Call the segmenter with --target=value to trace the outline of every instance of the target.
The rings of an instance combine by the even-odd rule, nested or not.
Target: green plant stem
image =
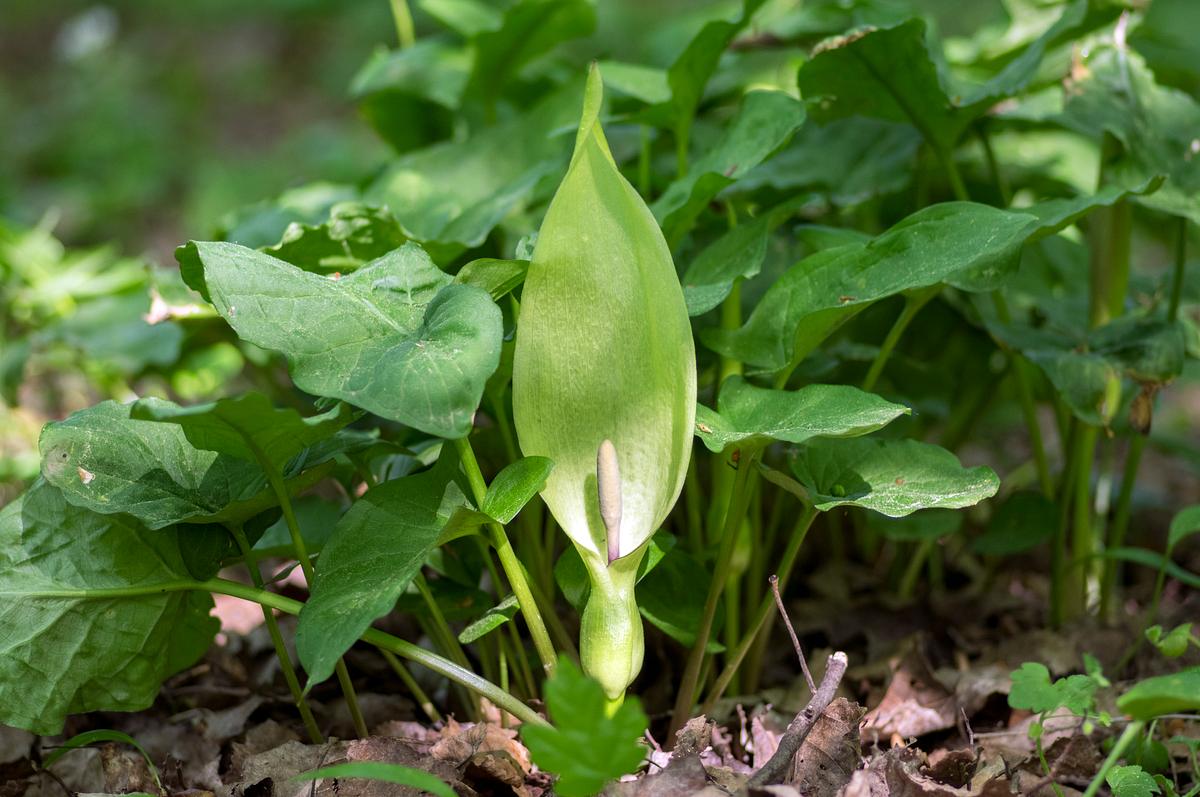
[[[955,198],[960,201],[969,201],[970,197],[954,158],[954,153],[930,143],[948,178]]]
[[[389,0],[397,34],[399,44],[402,49],[412,46],[415,42],[415,29],[410,9],[406,0]]]
[[[723,525],[720,547],[694,642],[688,657],[678,690],[667,738],[674,739],[676,733],[689,718],[696,697],[701,667],[704,661],[718,604],[728,578],[738,530],[749,501],[753,477],[757,470],[754,463],[760,452],[749,454],[743,452],[731,488],[731,494]]]
[[[698,553],[704,548],[704,532],[701,508],[703,497],[698,474],[698,464],[699,456],[693,451],[685,478],[684,498],[688,528],[687,537],[693,553]]]
[[[1140,735],[1145,725],[1143,721],[1133,721],[1127,725],[1093,779],[1085,791],[1083,797],[1094,797],[1105,782],[1106,777],[1110,770],[1115,766],[1131,743]]]
[[[932,551],[936,541],[928,539],[921,541],[908,561],[898,587],[898,597],[902,600],[908,600],[912,598],[921,571]]]
[[[652,143],[650,127],[644,124],[639,126],[639,142],[640,140],[638,167],[638,191],[642,198],[649,202],[651,187],[651,167]]]
[[[1146,435],[1137,434],[1132,439],[1125,463],[1121,488],[1107,545],[1111,549],[1123,546],[1131,517],[1132,501],[1141,460],[1148,439]],[[1186,265],[1187,219],[1180,216],[1177,220],[1177,232],[1167,317],[1169,323],[1177,320]],[[1110,558],[1106,563],[1101,595],[1101,615],[1107,617],[1114,610],[1117,599],[1121,569],[1121,562]]]
[[[1071,503],[1067,498],[1071,493],[1075,472],[1076,445],[1075,440],[1078,435],[1078,423],[1073,419],[1068,425],[1068,432],[1064,441],[1064,450],[1066,454],[1059,487],[1059,491],[1063,498],[1059,505],[1059,520],[1052,546],[1051,580],[1050,591],[1050,626],[1055,629],[1060,628],[1065,620],[1067,612],[1065,602],[1066,596],[1067,540],[1069,528]]]
[[[469,662],[465,653],[434,597],[423,574],[419,573],[413,578],[413,583],[428,611],[433,622],[433,633],[439,646],[447,657],[464,667],[469,667]]]
[[[1011,190],[999,167],[991,142],[991,138],[986,126],[986,122],[981,122],[975,129],[981,142],[991,178],[1001,198],[1003,207],[1008,207],[1012,200]]]
[[[198,591],[226,595],[248,601],[292,615],[299,615],[304,603],[276,593],[222,578],[214,578],[205,581],[183,580],[148,585],[100,589],[55,590],[38,593],[41,597],[77,600],[103,600],[115,598],[131,598],[169,593]],[[385,632],[370,627],[360,638],[367,643],[419,664],[436,673],[479,694],[523,721],[541,725],[549,724],[540,715],[489,681],[445,658]]]
[[[317,725],[311,709],[306,700],[292,661],[285,644],[278,623],[272,610],[263,605],[263,616],[287,685],[313,744],[324,744],[324,737]],[[242,554],[244,563],[255,586],[259,589],[265,590],[259,565],[243,529],[236,524],[228,527]]]
[[[887,334],[862,383],[862,390],[872,392],[887,362],[905,330],[919,312],[940,290],[940,284],[915,291],[905,296],[904,306]]]
[[[381,655],[405,685],[422,711],[432,723],[441,723],[444,719],[431,700],[404,663],[390,650],[379,648]]]
[[[1125,459],[1122,482],[1106,547],[1112,549],[1123,547],[1131,515],[1133,494],[1135,489],[1138,471],[1147,440],[1146,435],[1136,434],[1132,439]],[[1119,560],[1111,558],[1105,562],[1103,579],[1101,589],[1100,616],[1106,618],[1110,617],[1115,608],[1119,588],[1118,584],[1122,569]]]
[[[527,695],[537,697],[537,683],[535,679],[515,624],[510,622],[505,624],[508,636],[507,641],[503,635],[496,635],[500,639],[501,663],[501,673],[508,669],[515,669],[517,674]],[[502,686],[508,691],[508,684],[502,681]],[[512,668],[508,666],[507,661],[513,661]]]
[[[242,434],[243,438],[264,471],[279,503],[288,529],[298,562],[304,574],[310,589],[315,582],[315,572],[298,524],[289,494],[280,472],[262,450],[254,443],[251,434]],[[361,738],[365,738],[369,735],[344,658],[339,658],[335,668],[335,673],[346,701],[348,711],[357,735]]]
[[[732,331],[741,327],[742,323],[741,296],[741,278],[736,278],[733,282],[729,295],[722,301],[720,312],[720,325],[722,329]],[[730,376],[743,374],[744,367],[740,361],[723,355],[720,359],[720,365],[718,379],[718,387]]]
[[[757,637],[764,634],[764,629],[768,628],[775,609],[773,594],[767,593],[761,601],[753,621],[749,626],[737,649],[727,657],[725,666],[714,682],[701,708],[702,713],[709,714],[715,702],[721,698]],[[806,505],[794,528],[776,574],[781,593],[785,590],[802,545],[817,515],[817,511],[810,505]]]
[[[1188,223],[1188,219],[1180,216],[1177,220],[1177,234],[1172,281],[1167,315],[1168,321],[1173,322],[1177,320],[1179,307],[1181,302],[1186,265],[1186,258]]]
[[[558,647],[558,651],[567,655],[576,664],[579,660],[579,654],[575,643],[562,620],[556,612],[550,611],[543,615],[550,633]],[[553,601],[549,594],[536,580],[531,580],[530,585],[534,599],[539,606],[553,607]],[[551,566],[551,583],[553,583],[553,572]]]
[[[1130,252],[1132,225],[1132,211],[1130,202],[1123,200],[1108,208],[1102,208],[1096,211],[1095,218],[1089,289],[1090,309],[1089,318],[1092,327],[1100,326],[1122,314],[1128,286],[1130,270]]]
[[[675,125],[674,132],[675,137],[677,168],[677,178],[682,178],[686,176],[688,171],[689,162],[691,119],[690,117]]]
[[[1034,400],[1030,364],[1022,355],[1002,345],[1012,359],[1013,363],[1014,377],[1019,399],[1029,435],[1042,491],[1047,498],[1054,500],[1055,492]],[[992,298],[999,320],[1006,324],[1011,323],[1011,315],[1003,295],[998,290],[992,292]]]
[[[1072,554],[1071,571],[1077,574],[1078,590],[1075,597],[1081,612],[1087,608],[1089,580],[1095,565],[1097,542],[1092,530],[1091,475],[1099,429],[1088,424],[1081,424],[1076,440],[1077,450],[1073,495]]]
[[[499,523],[489,523],[488,528],[492,545],[496,550],[501,565],[517,599],[520,610],[524,617],[543,667],[547,675],[554,674],[556,654],[538,606],[531,591],[522,566],[515,554],[503,528]],[[482,506],[487,493],[487,487],[468,437],[454,440],[477,506]]]
[[[1046,758],[1042,739],[1038,738],[1035,743],[1035,751],[1043,771],[1047,778],[1053,780],[1053,772]],[[1057,797],[1064,797],[1063,791],[1056,781],[1051,784],[1056,796]],[[1039,718],[1039,722],[1044,722],[1044,714]]]

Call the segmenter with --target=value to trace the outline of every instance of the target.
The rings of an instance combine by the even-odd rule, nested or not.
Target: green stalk
[[[1131,515],[1132,497],[1142,456],[1149,436],[1139,434],[1133,438],[1126,460],[1121,491],[1108,544],[1109,548],[1123,547]],[[1188,220],[1181,216],[1177,220],[1177,234],[1167,316],[1169,322],[1177,321],[1186,266]],[[1105,615],[1115,606],[1122,564],[1116,560],[1109,560],[1106,564],[1102,595],[1102,609]],[[1157,608],[1166,574],[1160,570],[1152,602],[1151,621],[1157,613]]]
[[[921,571],[932,551],[935,544],[934,540],[927,539],[920,542],[908,562],[900,581],[898,588],[898,597],[902,600],[906,601],[912,598]]]
[[[505,668],[504,662],[511,660],[514,664],[518,677],[521,681],[526,694],[533,697],[537,697],[537,683],[535,679],[515,624],[510,622],[505,624],[509,635],[507,647],[503,635],[497,635],[500,640],[500,648],[502,656],[502,673]],[[507,685],[502,683],[507,691]]]
[[[982,122],[975,128],[980,139],[984,152],[990,175],[999,193],[1004,207],[1008,207],[1012,200],[1011,190],[998,165],[991,142],[990,136],[986,128],[986,123]]]
[[[371,628],[361,636],[363,641],[417,663],[482,696],[525,722],[545,725],[546,721],[529,707],[485,679],[449,660],[390,634]],[[170,591],[202,590],[248,600],[294,615],[299,614],[304,603],[276,594],[218,578],[203,582],[179,582],[147,588],[133,588],[124,592],[129,595],[154,594]],[[95,591],[88,590],[87,594],[96,595]]]
[[[1071,502],[1067,500],[1072,490],[1075,477],[1077,452],[1076,439],[1079,435],[1078,424],[1073,418],[1068,427],[1068,433],[1064,441],[1065,458],[1059,488],[1062,499],[1059,506],[1059,521],[1053,542],[1050,594],[1050,626],[1056,629],[1061,627],[1067,615],[1066,597],[1067,541],[1069,528]]]
[[[275,593],[248,585],[220,578],[213,578],[205,581],[183,580],[148,585],[102,589],[72,589],[41,592],[39,597],[79,600],[100,600],[161,595],[166,593],[198,591],[226,595],[248,601],[292,615],[298,615],[304,606],[303,602]],[[419,664],[436,673],[486,698],[523,721],[544,726],[548,724],[539,714],[489,681],[445,658],[385,632],[370,627],[360,638],[367,643]]]
[[[555,670],[556,655],[540,611],[535,601],[521,564],[517,558],[502,526],[494,522],[488,524],[491,543],[496,550],[501,565],[517,599],[520,610],[524,617],[545,672],[551,676]],[[477,505],[482,506],[487,492],[487,486],[468,438],[464,437],[454,441]]]
[[[432,723],[441,723],[444,719],[433,703],[404,663],[400,661],[394,653],[385,649],[380,649],[381,655],[405,685],[422,711]]]
[[[715,702],[721,698],[732,679],[757,637],[764,634],[764,629],[768,628],[775,609],[773,594],[767,593],[761,601],[753,622],[748,627],[748,631],[735,651],[727,657],[727,663],[710,689],[701,708],[701,713],[709,714]],[[786,587],[801,547],[817,514],[816,509],[807,503],[792,533],[777,572],[781,594]]]
[[[1087,611],[1089,582],[1094,570],[1098,541],[1092,530],[1091,476],[1099,430],[1097,427],[1082,423],[1076,441],[1078,452],[1075,464],[1076,470],[1074,483],[1072,557],[1071,571],[1078,576],[1078,591],[1076,595],[1080,612]]]
[[[1092,227],[1097,233],[1093,242],[1090,279],[1090,323],[1094,328],[1122,315],[1129,282],[1132,215],[1130,203],[1123,200],[1108,208],[1102,208],[1096,211],[1096,222]]]
[[[638,167],[638,191],[641,196],[648,201],[651,189],[651,165],[652,143],[649,125],[639,125],[639,135],[640,141]]]
[[[690,115],[687,119],[676,124],[674,130],[675,136],[677,167],[677,178],[682,178],[686,176],[688,171],[691,121]]]
[[[1126,456],[1121,487],[1107,544],[1108,549],[1118,548],[1124,545],[1132,510],[1132,500],[1141,460],[1148,437],[1144,435],[1135,433]],[[1109,558],[1104,565],[1104,573],[1101,590],[1100,614],[1102,618],[1110,618],[1117,602],[1118,584],[1122,569],[1118,560]]]
[[[862,383],[862,390],[872,391],[888,360],[906,328],[924,305],[940,292],[940,284],[918,290],[905,296],[904,307],[887,334]]]
[[[469,668],[469,663],[465,653],[453,631],[450,627],[441,609],[431,591],[423,574],[419,572],[412,580],[433,621],[432,631],[436,642],[446,656],[461,666]]]
[[[415,29],[412,16],[406,0],[390,0],[391,8],[400,47],[403,49],[412,46],[415,42]]]
[[[1145,725],[1143,721],[1134,721],[1129,723],[1115,744],[1107,757],[1085,791],[1083,797],[1094,797],[1105,782],[1106,777],[1109,772],[1116,764],[1129,746],[1142,731]]]
[[[324,738],[317,725],[315,719],[304,695],[292,661],[285,645],[278,623],[272,610],[263,605],[262,610],[265,622],[286,682],[306,729],[313,744],[324,744]],[[228,528],[242,553],[244,563],[255,586],[261,590],[266,590],[257,559],[241,526],[232,524]]]
[[[689,654],[677,694],[667,739],[674,739],[676,733],[690,717],[699,683],[700,670],[704,660],[718,603],[727,582],[738,530],[749,501],[751,481],[756,472],[755,462],[760,452],[755,452],[741,457],[731,489],[731,495],[723,526],[719,551],[694,643]]]
[[[315,582],[315,572],[298,524],[290,498],[281,474],[273,463],[254,441],[251,435],[243,433],[242,438],[257,460],[264,472],[280,505],[291,539],[298,562],[310,588]],[[354,688],[343,658],[339,658],[335,670],[356,734],[361,738],[365,738],[369,735]]]
[[[1168,321],[1174,322],[1177,318],[1182,295],[1182,290],[1186,265],[1186,258],[1188,219],[1180,216],[1177,220],[1177,235],[1172,283],[1168,309]]]
[[[685,478],[684,497],[687,521],[687,538],[693,553],[698,553],[704,548],[704,532],[701,508],[703,498],[698,473],[698,465],[699,457],[693,452]]]
[[[945,150],[935,145],[931,145],[949,180],[955,198],[960,201],[970,201],[969,195],[955,161],[953,152]]]
[[[1022,411],[1029,434],[1040,483],[1044,494],[1047,498],[1054,500],[1055,493],[1049,465],[1037,416],[1032,387],[1032,378],[1028,361],[1020,353],[1010,350],[1005,345],[1000,344],[1013,361],[1014,376]],[[1011,322],[1011,317],[1006,301],[999,289],[991,294],[999,320],[1006,324]]]

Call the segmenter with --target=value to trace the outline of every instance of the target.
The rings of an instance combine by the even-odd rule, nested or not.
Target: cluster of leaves
[[[741,2],[734,13],[655,19],[656,36],[639,41],[633,8],[579,0],[419,1],[420,39],[371,56],[351,87],[367,119],[397,151],[371,180],[354,187],[313,184],[231,215],[221,240],[190,242],[176,253],[188,294],[166,303],[204,308],[187,322],[188,357],[225,346],[240,358],[218,401],[186,407],[163,398],[103,402],[44,429],[39,478],[0,517],[0,722],[53,733],[71,712],[145,707],[163,678],[197,658],[212,638],[208,593],[235,590],[216,573],[270,552],[292,555],[316,575],[300,615],[295,649],[312,685],[333,676],[343,653],[397,608],[421,623],[459,684],[478,690],[510,663],[516,699],[539,695],[538,667],[512,621],[520,608],[544,664],[538,631],[545,616],[560,651],[572,646],[555,601],[583,606],[589,584],[582,564],[534,499],[555,463],[520,456],[511,426],[513,334],[521,322],[522,285],[548,201],[566,169],[588,60],[597,58],[611,98],[600,112],[612,158],[646,201],[675,258],[698,346],[695,461],[680,504],[653,541],[637,575],[638,609],[646,620],[692,653],[675,719],[692,711],[699,660],[713,654],[725,668],[704,700],[712,702],[733,679],[753,690],[771,606],[766,575],[786,586],[810,524],[824,523],[840,552],[883,563],[887,588],[911,598],[926,561],[936,583],[943,564],[1018,553],[1051,554],[1053,621],[1086,611],[1087,580],[1101,576],[1108,606],[1122,583],[1115,569],[1098,573],[1098,556],[1147,564],[1178,580],[1199,578],[1170,559],[1199,523],[1184,514],[1166,552],[1124,545],[1139,458],[1133,457],[1111,519],[1091,495],[1096,448],[1145,445],[1158,392],[1199,353],[1196,282],[1184,280],[1188,222],[1200,221],[1197,66],[1160,45],[1188,8],[1160,0],[1144,15],[1107,0],[1045,4],[1032,26],[1014,1],[1012,24],[947,43],[903,1]],[[628,737],[645,725],[633,702],[609,715],[598,687],[563,663],[546,689],[553,730],[531,727],[525,736],[539,763],[561,774],[564,793],[586,793],[638,764]],[[1046,670],[1027,664],[1014,685],[1015,706],[1093,714],[1099,670],[1051,684]],[[1153,441],[1195,469],[1196,450],[1159,421]],[[1147,688],[1121,706],[1137,719],[1171,710]],[[195,401],[215,396],[142,379],[138,392]],[[52,311],[5,335],[34,341],[54,325]],[[1175,269],[1158,269],[1164,228],[1180,235]],[[172,319],[137,334],[183,338]],[[132,380],[154,363],[143,359],[120,373]],[[12,272],[41,285],[23,257]],[[605,40],[606,14],[625,33]],[[601,715],[612,745],[596,744]],[[997,497],[967,520],[960,510]],[[128,289],[143,303],[146,276]],[[1153,641],[1176,646],[1178,630]]]
[[[1169,765],[1169,754],[1165,744],[1155,738],[1154,725],[1143,733],[1143,724],[1173,712],[1200,710],[1200,668],[1191,668],[1180,673],[1143,679],[1118,697],[1116,703],[1121,712],[1131,718],[1105,765],[1094,780],[1107,783],[1115,797],[1149,797],[1153,794],[1178,795]],[[1010,707],[1031,711],[1038,716],[1030,723],[1029,731],[1043,765],[1050,775],[1042,745],[1048,717],[1068,718],[1077,722],[1084,733],[1091,735],[1098,725],[1109,727],[1114,717],[1099,708],[1098,693],[1110,691],[1111,685],[1093,656],[1084,655],[1085,672],[1053,680],[1044,664],[1028,662],[1012,673],[1012,685],[1008,700]],[[1194,750],[1197,746],[1194,738],[1176,736],[1166,741],[1171,744],[1183,744]],[[1198,784],[1187,795],[1200,793]],[[1192,778],[1200,778],[1200,769],[1196,769]],[[1148,634],[1153,640],[1158,635]]]

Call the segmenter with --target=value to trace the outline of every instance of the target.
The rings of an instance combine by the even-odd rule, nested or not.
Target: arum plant
[[[581,121],[570,166],[547,211],[526,277],[513,362],[513,418],[523,454],[551,458],[555,463],[541,496],[578,551],[588,572],[591,588],[581,622],[580,651],[584,672],[599,681],[610,700],[618,701],[640,670],[644,651],[643,631],[634,594],[637,572],[650,539],[678,499],[689,464],[696,397],[695,349],[685,302],[666,241],[648,207],[617,169],[600,124],[603,90],[599,68],[593,65],[588,78]]]

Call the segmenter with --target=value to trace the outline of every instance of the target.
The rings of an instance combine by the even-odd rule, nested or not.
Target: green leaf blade
[[[520,734],[535,762],[544,769],[558,775],[555,791],[565,797],[584,797],[600,792],[608,782],[636,770],[645,755],[645,750],[638,742],[649,723],[636,698],[628,698],[612,712],[608,711],[608,700],[599,684],[583,675],[570,660],[563,657],[560,661],[555,675],[546,683],[545,696],[553,727],[522,725]]]
[[[361,779],[384,782],[420,790],[439,797],[457,797],[456,792],[441,779],[423,770],[392,763],[368,761],[360,761],[329,766],[297,775],[291,780],[303,782],[330,779]]]
[[[821,511],[844,505],[861,506],[891,517],[902,517],[918,510],[936,508],[958,509],[971,506],[994,495],[999,487],[999,479],[991,469],[984,466],[964,468],[953,454],[935,445],[909,440],[851,438],[842,440],[813,440],[794,452],[792,462],[793,472],[809,491],[814,504]]]
[[[99,710],[134,711],[150,707],[164,679],[195,662],[207,649],[218,627],[209,614],[213,604],[209,594],[178,590],[178,585],[193,583],[182,560],[178,535],[172,530],[153,531],[125,516],[97,514],[67,503],[59,490],[41,479],[20,498],[0,511],[0,722],[50,736],[61,731],[67,715]]]
[[[800,443],[819,437],[852,437],[876,431],[902,415],[910,414],[911,409],[850,386],[840,385],[808,385],[794,391],[774,390],[756,387],[739,376],[732,376],[723,383],[718,403],[719,413],[702,406],[697,409],[696,434],[710,451],[719,452],[733,445],[762,445],[772,440]]]
[[[420,247],[410,243],[339,280],[310,274],[267,255],[228,243],[192,243],[203,266],[205,281],[217,310],[244,340],[286,355],[295,384],[310,393],[341,399],[385,417],[438,436],[458,439],[467,433],[487,379],[500,363],[501,313],[483,289],[453,284]]]
[[[337,661],[377,619],[389,613],[438,543],[439,536],[455,509],[466,504],[465,496],[454,480],[456,461],[445,453],[437,466],[426,472],[391,481],[368,490],[342,517],[323,550],[311,597],[301,612],[296,637],[297,652],[312,684],[323,682],[332,674]]]
[[[554,467],[554,463],[546,457],[525,457],[505,467],[495,478],[489,486],[480,510],[503,525],[513,520],[523,507],[541,490]]]

